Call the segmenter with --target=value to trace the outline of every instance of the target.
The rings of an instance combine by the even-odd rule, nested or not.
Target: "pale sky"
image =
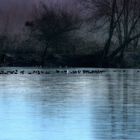
[[[7,30],[12,32],[12,31],[21,27],[21,25],[24,25],[25,21],[31,18],[32,12],[33,14],[33,9],[38,6],[38,4],[41,0],[0,0],[0,31],[4,30],[6,27],[7,25],[8,27],[8,29]],[[51,5],[58,7],[58,6],[64,8],[68,9],[72,9],[72,11],[76,11],[77,9],[78,4],[78,0],[43,0],[46,4]]]

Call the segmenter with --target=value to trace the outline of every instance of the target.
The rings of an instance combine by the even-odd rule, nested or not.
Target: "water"
[[[120,70],[107,70],[107,72],[100,74],[87,74],[85,75],[81,74],[77,75],[69,74],[30,75],[27,74],[23,75],[20,74],[16,75],[0,75],[0,140],[140,140],[140,85],[140,74],[135,70],[128,70],[124,71]]]

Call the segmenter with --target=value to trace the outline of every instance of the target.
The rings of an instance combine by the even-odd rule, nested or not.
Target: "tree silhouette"
[[[123,61],[126,50],[133,45],[138,45],[138,43],[140,36],[140,29],[139,31],[140,23],[140,9],[139,11],[140,4],[139,0],[88,0],[86,1],[94,6],[90,7],[92,6],[89,6],[90,9],[93,8],[93,16],[95,20],[99,20],[103,23],[105,23],[103,27],[107,29],[105,30],[104,30],[106,38],[105,44],[102,52],[101,65],[102,66],[107,64],[108,62],[108,65],[113,62],[115,58],[119,58],[119,63],[121,63]],[[111,42],[115,42],[117,47],[114,47]],[[103,29],[102,27],[98,30],[102,30]]]
[[[68,12],[61,10],[61,9],[56,11],[53,9],[48,8],[45,4],[42,4],[41,6],[41,10],[40,15],[33,20],[34,21],[28,21],[26,22],[26,26],[30,28],[31,33],[33,36],[34,37],[40,41],[45,44],[45,47],[43,52],[42,55],[41,65],[43,66],[45,65],[45,61],[48,48],[51,46],[51,42],[53,42],[54,46],[54,48],[56,44],[54,42],[58,43],[57,42],[57,40],[65,41],[66,40],[69,38],[70,38],[70,34],[71,32],[77,30],[75,29],[79,29],[80,24],[79,19],[72,14]]]

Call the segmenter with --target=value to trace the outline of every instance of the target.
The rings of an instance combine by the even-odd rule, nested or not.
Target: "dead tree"
[[[119,57],[121,63],[123,61],[124,55],[128,48],[131,47],[132,43],[135,45],[138,45],[138,43],[140,36],[140,9],[139,11],[140,4],[139,0],[87,0],[94,5],[94,13],[93,13],[95,17],[97,16],[100,18],[95,18],[96,20],[101,19],[101,21],[106,23],[105,26],[106,30],[107,29],[105,33],[106,37],[107,37],[105,43],[103,50],[101,61],[101,65],[107,61],[107,63],[111,63],[116,57]],[[115,40],[117,40],[116,43],[117,47],[116,48],[110,43]],[[102,28],[99,29],[102,30]]]
[[[51,44],[51,42],[55,42],[55,40],[64,40],[69,37],[70,32],[74,31],[77,29],[79,29],[80,23],[77,17],[76,17],[70,13],[67,12],[62,10],[61,9],[56,12],[54,9],[50,9],[44,4],[42,4],[41,7],[40,11],[41,11],[39,16],[34,18],[34,20],[30,22],[26,22],[26,26],[30,28],[31,34],[40,41],[44,43],[45,45],[45,47],[41,57],[42,57],[41,64],[43,67],[45,63],[45,60],[47,52],[48,49]]]
[[[129,48],[127,47],[131,47],[132,42],[133,42],[137,43],[134,45],[138,45],[138,41],[140,37],[140,29],[139,31],[140,23],[140,13],[139,9],[140,3],[138,0],[122,0],[118,6],[118,12],[119,10],[119,5],[121,8],[121,4],[123,1],[124,5],[122,15],[120,19],[117,24],[117,29],[119,30],[116,30],[116,34],[118,34],[118,39],[119,45],[117,49],[113,51],[111,55],[109,56],[112,58],[118,55],[120,56],[120,60],[122,61],[124,57],[125,50]]]

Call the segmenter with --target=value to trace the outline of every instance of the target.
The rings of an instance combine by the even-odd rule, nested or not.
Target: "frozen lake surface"
[[[9,75],[3,74],[0,75],[0,140],[140,140],[140,74],[138,70],[116,70],[110,69],[103,73],[83,74],[39,74],[41,75],[33,74],[16,74]],[[26,71],[30,71],[34,69],[26,69]],[[3,67],[0,70],[5,70]]]

